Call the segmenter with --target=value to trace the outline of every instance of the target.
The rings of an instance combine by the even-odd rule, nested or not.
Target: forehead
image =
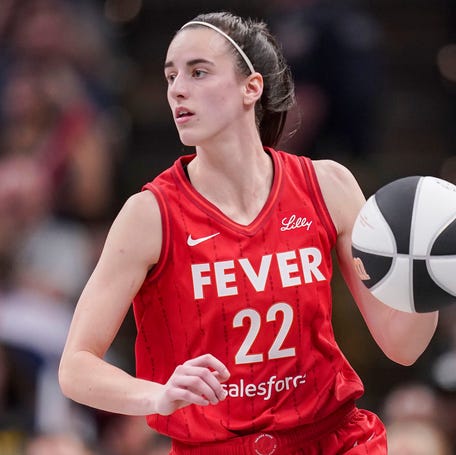
[[[191,60],[195,58],[204,58],[214,60],[221,60],[230,58],[233,63],[235,59],[230,51],[230,44],[224,37],[213,30],[205,27],[191,27],[178,32],[169,45],[166,58],[166,62],[172,62],[176,64],[180,61],[185,60]]]

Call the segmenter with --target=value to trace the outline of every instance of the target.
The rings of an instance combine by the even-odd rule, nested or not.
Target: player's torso
[[[191,406],[168,418],[150,417],[150,423],[161,430],[172,422],[174,436],[184,439],[220,439],[247,432],[269,430],[309,423],[335,409],[353,391],[344,389],[347,382],[358,380],[347,365],[334,340],[331,323],[331,251],[334,241],[333,228],[318,199],[320,195],[312,189],[312,176],[307,174],[298,158],[274,153],[275,177],[270,197],[262,211],[250,226],[242,226],[233,222],[192,190],[181,168],[177,168],[155,196],[162,201],[166,224],[162,259],[134,302],[139,332],[137,342],[138,376],[165,383],[178,364],[205,353],[210,353],[221,360],[232,374],[225,386],[229,397],[220,405],[201,408]],[[351,377],[335,379],[340,374]]]

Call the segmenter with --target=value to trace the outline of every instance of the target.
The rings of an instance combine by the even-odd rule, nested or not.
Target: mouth
[[[177,108],[175,111],[175,119],[177,120],[186,119],[194,115],[195,114],[186,108],[182,107],[181,108]]]

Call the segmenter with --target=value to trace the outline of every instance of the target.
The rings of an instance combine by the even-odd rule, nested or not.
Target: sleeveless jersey
[[[136,353],[137,377],[165,384],[176,366],[205,353],[211,353],[226,365],[232,375],[224,385],[229,397],[217,405],[186,407],[169,416],[151,415],[147,417],[148,424],[159,432],[188,443],[222,440],[249,433],[282,430],[319,421],[362,395],[363,385],[336,344],[331,323],[332,306],[330,284],[332,273],[331,253],[336,241],[336,232],[322,196],[311,160],[267,148],[274,162],[274,177],[268,200],[256,219],[247,226],[234,222],[196,191],[188,180],[184,168],[195,155],[183,156],[144,188],[153,192],[159,204],[163,227],[163,243],[159,261],[149,274],[134,300],[134,313],[137,326]]]

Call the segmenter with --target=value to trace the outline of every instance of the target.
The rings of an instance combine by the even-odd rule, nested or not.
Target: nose
[[[168,88],[168,92],[169,96],[175,99],[182,99],[188,97],[188,85],[184,74],[179,74],[175,76],[173,81]]]

